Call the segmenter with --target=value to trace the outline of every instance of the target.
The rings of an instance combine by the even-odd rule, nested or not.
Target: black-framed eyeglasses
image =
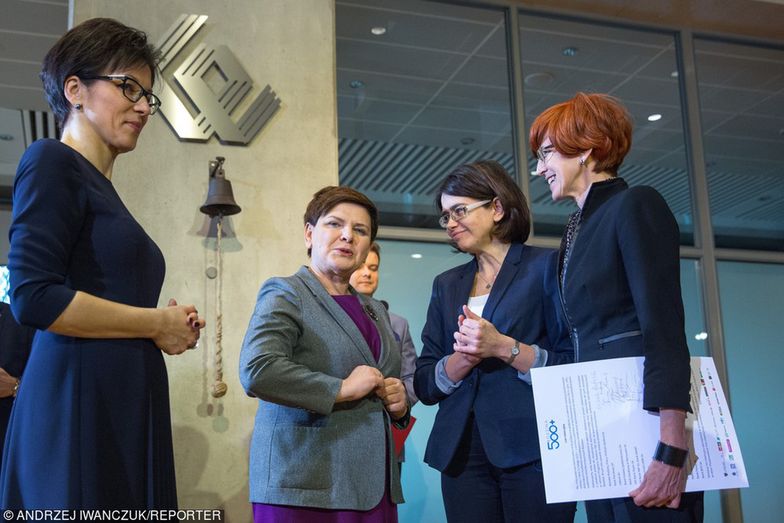
[[[447,228],[450,218],[457,222],[463,219],[470,211],[483,206],[493,201],[492,199],[488,199],[468,205],[458,205],[451,209],[442,213],[439,219],[439,225],[443,228]]]
[[[84,80],[95,80],[118,81],[121,83],[116,84],[122,91],[124,96],[131,102],[136,103],[144,97],[150,108],[150,116],[156,113],[161,104],[160,99],[150,91],[146,90],[138,81],[131,77],[126,75],[97,75],[91,76],[80,77]]]
[[[546,146],[541,146],[536,152],[537,159],[541,162],[546,164],[549,159],[555,151],[555,149],[550,143]]]

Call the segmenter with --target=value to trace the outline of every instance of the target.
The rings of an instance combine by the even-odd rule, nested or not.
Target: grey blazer
[[[373,311],[382,344],[380,361],[376,363],[367,344],[355,324],[310,271],[304,266],[291,277],[271,278],[262,285],[241,350],[239,376],[246,393],[260,399],[250,449],[249,492],[251,502],[335,509],[369,510],[379,503],[385,490],[385,471],[388,475],[392,502],[403,503],[398,469],[391,444],[390,419],[380,399],[373,394],[359,401],[334,404],[342,382],[359,364],[378,367],[385,377],[400,377],[401,359],[385,308],[380,302],[357,294],[360,300]]]

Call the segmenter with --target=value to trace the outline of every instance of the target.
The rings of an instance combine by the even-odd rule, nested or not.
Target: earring
[[[579,163],[580,166],[584,166],[585,164],[585,158],[580,158]]]
[[[74,105],[74,107],[77,111],[81,111],[83,107],[82,104],[78,103]]]

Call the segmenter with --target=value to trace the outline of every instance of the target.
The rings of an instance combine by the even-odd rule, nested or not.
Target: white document
[[[624,497],[639,485],[656,449],[659,437],[659,416],[643,409],[643,357],[633,357],[537,368],[531,371],[547,500],[548,503]],[[686,486],[686,492],[747,487],[748,481],[736,434],[723,391],[712,358],[694,357],[691,361],[691,404],[693,412],[687,416],[687,428],[692,434],[688,467],[691,471]]]

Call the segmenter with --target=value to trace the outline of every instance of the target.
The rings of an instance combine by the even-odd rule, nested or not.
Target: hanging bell
[[[234,199],[231,182],[226,179],[223,167],[224,157],[219,156],[209,162],[209,181],[208,194],[205,202],[200,208],[201,212],[211,217],[220,216],[227,216],[239,213],[241,209],[237,204]]]

